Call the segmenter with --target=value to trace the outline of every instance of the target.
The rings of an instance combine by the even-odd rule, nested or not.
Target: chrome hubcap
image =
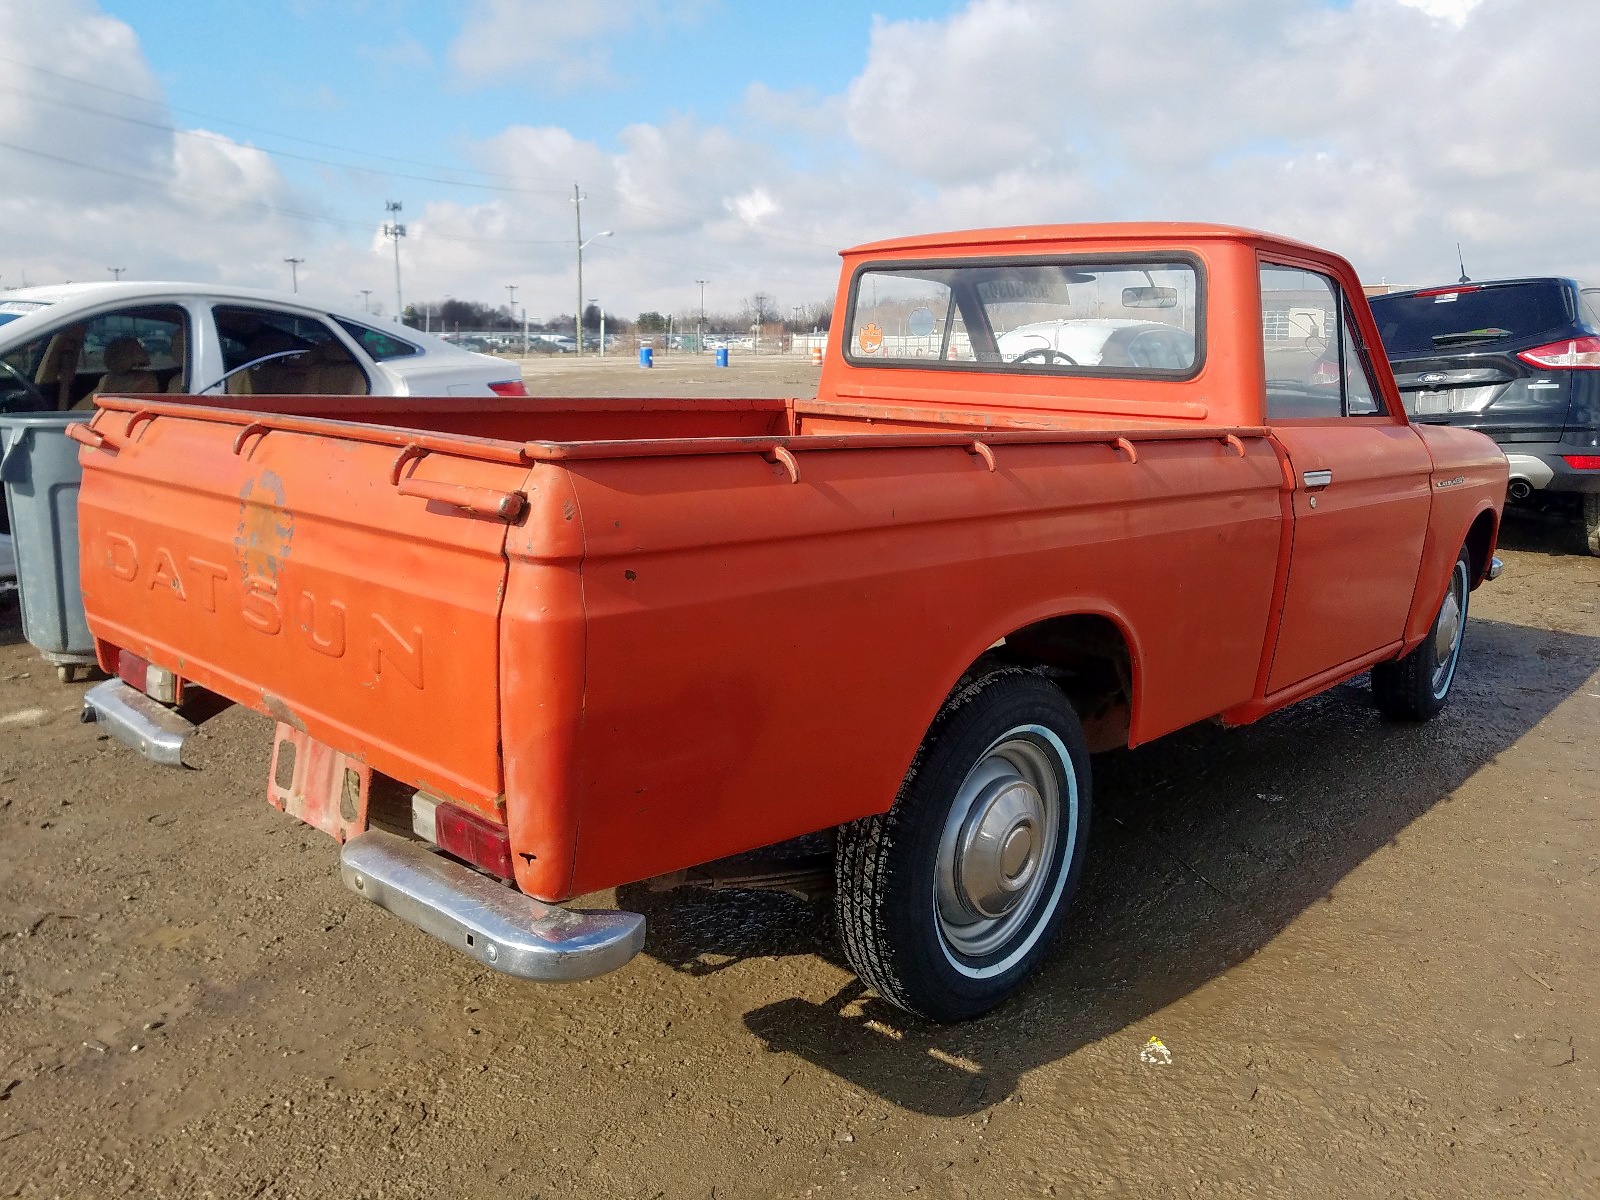
[[[1034,739],[1025,736],[1005,738],[988,751],[963,782],[948,816],[939,847],[936,898],[940,930],[948,945],[960,954],[976,957],[988,954],[1003,944],[1031,918],[1050,873],[1046,867],[1054,859],[1061,815],[1060,784],[1053,756]]]
[[[1433,692],[1437,697],[1448,687],[1453,675],[1464,628],[1464,603],[1466,592],[1466,569],[1459,564],[1452,576],[1449,590],[1436,620],[1433,644],[1435,666],[1432,675]]]

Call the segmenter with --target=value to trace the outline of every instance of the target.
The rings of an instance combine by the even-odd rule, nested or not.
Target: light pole
[[[297,267],[305,261],[303,257],[286,257],[283,261],[291,267],[292,291],[296,295],[298,290],[297,281]]]
[[[400,239],[406,236],[406,226],[393,219],[402,209],[402,201],[386,201],[386,211],[392,217],[383,225],[383,235],[391,239],[394,245],[396,300],[395,322],[403,324],[403,307],[401,283],[401,272],[399,247]]]
[[[112,273],[115,281],[120,281],[120,275],[127,269],[124,267],[108,267],[107,270]]]
[[[584,198],[579,185],[575,183],[572,198],[575,208],[575,231],[577,282],[575,322],[575,353],[582,355],[582,319],[584,296],[582,269],[582,255],[584,248],[598,238],[613,236],[613,231],[602,231],[586,241],[582,236],[581,213],[581,205]]]
[[[360,294],[363,298],[363,311],[370,314],[371,310],[370,299],[371,289],[361,289]]]
[[[705,288],[708,281],[704,279],[696,279],[700,292],[700,311],[698,347],[696,352],[703,352],[704,348],[705,324]]]
[[[578,313],[575,323],[577,327],[576,332],[576,352],[581,355],[582,351],[582,316],[583,306],[582,265],[582,255],[585,248],[600,238],[614,236],[614,231],[607,230],[596,234],[586,240],[581,240],[581,230],[577,248]]]

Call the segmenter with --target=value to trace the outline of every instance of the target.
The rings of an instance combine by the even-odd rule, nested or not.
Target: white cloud
[[[1416,9],[1432,17],[1452,22],[1458,25],[1464,22],[1483,0],[1398,0],[1403,4]]]
[[[523,76],[531,83],[561,89],[606,80],[610,74],[610,54],[606,38],[641,23],[690,18],[702,5],[694,0],[605,0],[599,3],[568,0],[470,0],[461,31],[449,49],[450,61],[466,84]]]

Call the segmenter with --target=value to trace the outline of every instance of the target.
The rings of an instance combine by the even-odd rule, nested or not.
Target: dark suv
[[[1576,512],[1587,552],[1600,556],[1600,288],[1583,287],[1568,278],[1526,278],[1491,282],[1454,284],[1372,297],[1372,309],[1407,411],[1416,422],[1459,425],[1481,431],[1499,443],[1510,464],[1509,501]]]

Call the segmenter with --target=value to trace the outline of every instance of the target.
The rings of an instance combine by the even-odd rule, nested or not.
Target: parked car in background
[[[1134,367],[1156,369],[1187,370],[1195,361],[1196,342],[1192,333],[1173,325],[1122,318],[1089,318],[1034,322],[1011,329],[997,337],[997,347],[1004,361],[1094,367]]]
[[[138,393],[432,395],[527,395],[520,373],[506,362],[457,348],[419,331],[316,305],[303,297],[258,290],[171,282],[112,282],[23,288],[7,292],[0,302],[0,412],[88,410],[99,393]],[[9,523],[0,505],[0,584],[16,578]]]
[[[1479,430],[1499,443],[1511,466],[1508,497],[1513,503],[1567,511],[1576,517],[1584,549],[1600,556],[1600,288],[1582,286],[1570,278],[1540,277],[1445,285],[1375,297],[1371,305],[1407,411],[1419,423],[1446,424]]]

